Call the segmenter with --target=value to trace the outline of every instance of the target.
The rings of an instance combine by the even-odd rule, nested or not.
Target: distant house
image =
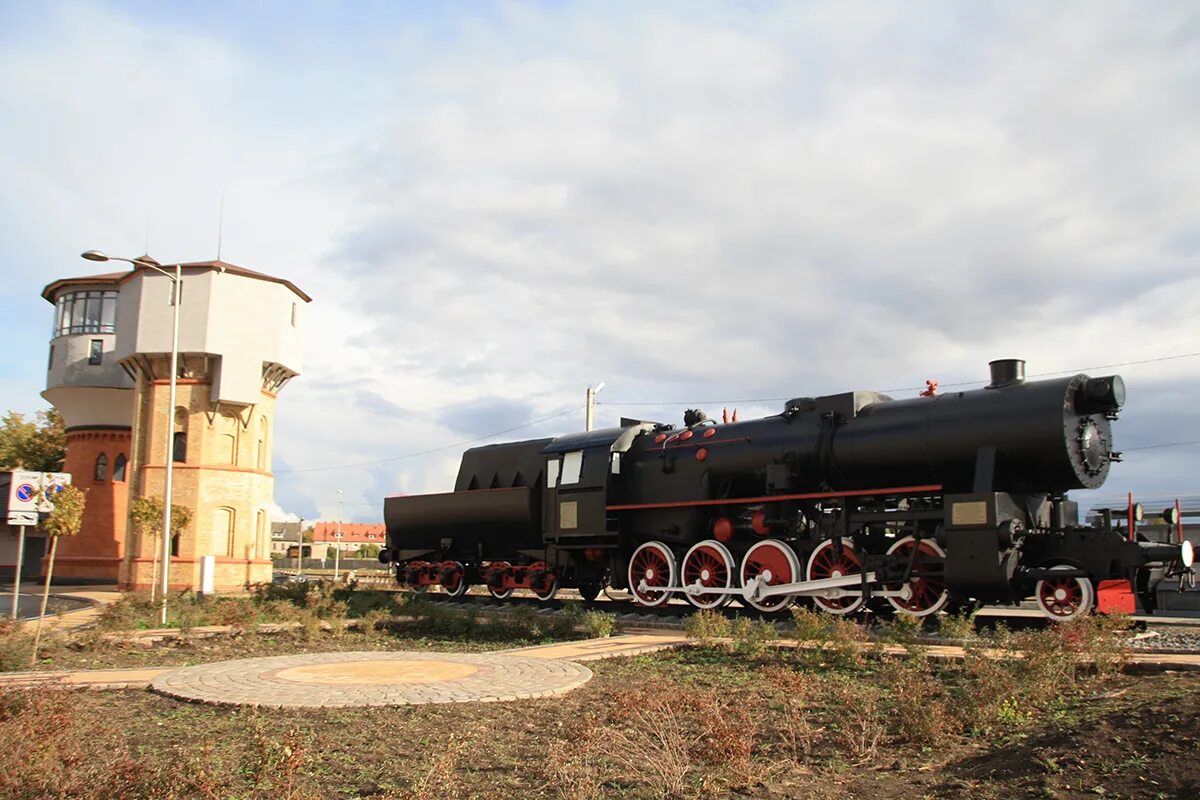
[[[313,541],[314,545],[323,543],[330,547],[337,547],[343,551],[356,551],[364,545],[374,545],[382,547],[386,541],[386,529],[384,524],[380,523],[363,524],[359,523],[343,523],[331,522],[316,522],[313,528]]]
[[[271,527],[271,554],[285,554],[289,547],[300,543],[302,535],[300,522],[272,522]]]

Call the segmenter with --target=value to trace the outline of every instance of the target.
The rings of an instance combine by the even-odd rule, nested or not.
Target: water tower
[[[64,412],[70,430],[82,433],[100,425],[125,425],[127,498],[163,495],[168,436],[174,441],[173,503],[190,509],[192,520],[182,531],[172,531],[170,587],[199,589],[202,557],[215,556],[214,590],[239,590],[244,584],[271,580],[270,521],[274,485],[271,463],[277,393],[300,370],[303,309],[311,299],[291,282],[219,261],[182,264],[176,407],[169,408],[170,361],[172,328],[171,277],[141,265],[126,272],[57,282],[45,290],[54,299],[82,281],[110,281],[116,299],[110,355],[107,340],[101,340],[101,364],[113,363],[112,385],[97,386],[57,378],[52,364],[46,397]],[[109,552],[109,537],[117,544],[121,588],[150,588],[161,548],[156,536],[125,528],[114,519],[106,534],[97,531],[74,557],[91,559],[101,539]],[[125,409],[122,421],[105,415],[103,406],[92,399],[100,389],[113,390],[113,407]],[[93,346],[83,333],[66,335],[72,358]],[[116,480],[78,482],[117,498]],[[78,464],[91,477],[86,447],[76,459],[69,439],[68,465]],[[89,492],[89,514],[96,495]]]

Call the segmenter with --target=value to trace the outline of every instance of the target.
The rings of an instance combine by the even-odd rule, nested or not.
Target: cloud
[[[989,358],[1023,356],[1033,373],[1200,351],[1200,342],[1179,301],[1200,289],[1194,196],[1200,183],[1200,113],[1194,102],[1200,14],[1172,7],[854,4],[582,5],[498,5],[463,14],[353,13],[338,25],[299,14],[278,35],[258,19],[259,41],[234,36],[220,6],[184,25],[106,5],[59,5],[0,54],[0,98],[20,112],[0,136],[0,164],[22,202],[0,201],[0,228],[37,278],[20,294],[22,330],[49,320],[35,283],[81,270],[74,253],[95,246],[140,253],[151,212],[151,250],[161,258],[212,256],[218,200],[226,192],[225,258],[290,278],[312,294],[304,372],[279,395],[276,490],[285,506],[333,515],[338,487],[356,519],[377,519],[383,493],[448,489],[458,455],[446,446],[582,405],[584,387],[606,379],[601,416],[679,417],[672,400],[770,398],[984,379]],[[1131,403],[1118,428],[1119,440],[1196,439],[1200,420],[1170,410],[1194,391],[1195,360],[1127,367]],[[1108,485],[1165,486],[1188,452],[1183,448],[1129,457]],[[530,438],[581,428],[582,410],[504,436]],[[12,379],[25,393],[40,380],[40,354]],[[773,401],[741,404],[741,416],[777,412]],[[302,61],[285,40],[305,42]]]

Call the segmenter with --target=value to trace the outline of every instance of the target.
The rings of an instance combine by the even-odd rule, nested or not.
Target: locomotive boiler
[[[1133,611],[1135,593],[1151,608],[1155,574],[1191,568],[1191,545],[1139,541],[1130,528],[1080,526],[1070,490],[1099,488],[1119,455],[1113,448],[1112,424],[1126,399],[1119,375],[1026,381],[1023,360],[991,361],[991,383],[982,389],[899,400],[868,391],[790,399],[778,415],[723,424],[690,409],[682,427],[628,419],[616,428],[470,449],[464,454],[453,493],[387,497],[384,510],[389,540],[379,559],[394,565],[398,581],[420,589],[436,584],[453,597],[480,583],[501,600],[520,587],[547,601],[563,586],[575,587],[589,601],[607,585],[627,590],[637,603],[654,607],[679,596],[699,608],[716,608],[734,599],[764,612],[780,611],[802,597],[831,614],[852,614],[868,606],[924,617],[959,601],[1015,603],[1031,596],[1050,619],[1071,620],[1099,604],[1105,610]]]

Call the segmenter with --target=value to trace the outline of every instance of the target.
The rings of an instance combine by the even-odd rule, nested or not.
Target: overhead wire
[[[573,406],[523,424],[470,439],[455,442],[433,448],[381,459],[340,465],[276,470],[276,474],[295,474],[374,466],[446,451],[531,427],[562,416],[583,410],[584,406]],[[786,401],[790,397],[766,397],[676,401],[596,401],[596,405],[621,406],[683,406],[713,404],[746,404]],[[1029,377],[1040,377],[1154,363],[1200,356],[1200,351],[1108,364],[1031,374]],[[1199,440],[1193,441],[1165,443],[1125,448],[1125,451],[1142,450],[1200,444]],[[951,387],[984,384],[985,379],[940,384],[944,387]],[[882,393],[920,390],[926,387],[915,386],[886,389]]]
[[[597,401],[597,405],[626,406],[686,406],[690,405],[779,402],[791,399],[791,397],[764,397],[762,398],[735,398],[681,401]],[[1071,369],[1034,373],[1027,376],[1032,378],[1088,372],[1098,370],[1148,364],[1200,356],[1200,352],[1193,352]],[[938,383],[941,388],[986,384],[988,380],[979,379],[946,383]],[[926,386],[907,386],[880,390],[884,394],[896,392],[925,390]]]
[[[470,439],[460,441],[437,447],[408,453],[383,459],[332,466],[277,470],[275,474],[293,474],[355,468],[383,464],[431,454],[457,448],[489,439],[519,430],[525,429],[570,413],[576,413],[583,410],[583,406],[574,406],[523,424]]]

